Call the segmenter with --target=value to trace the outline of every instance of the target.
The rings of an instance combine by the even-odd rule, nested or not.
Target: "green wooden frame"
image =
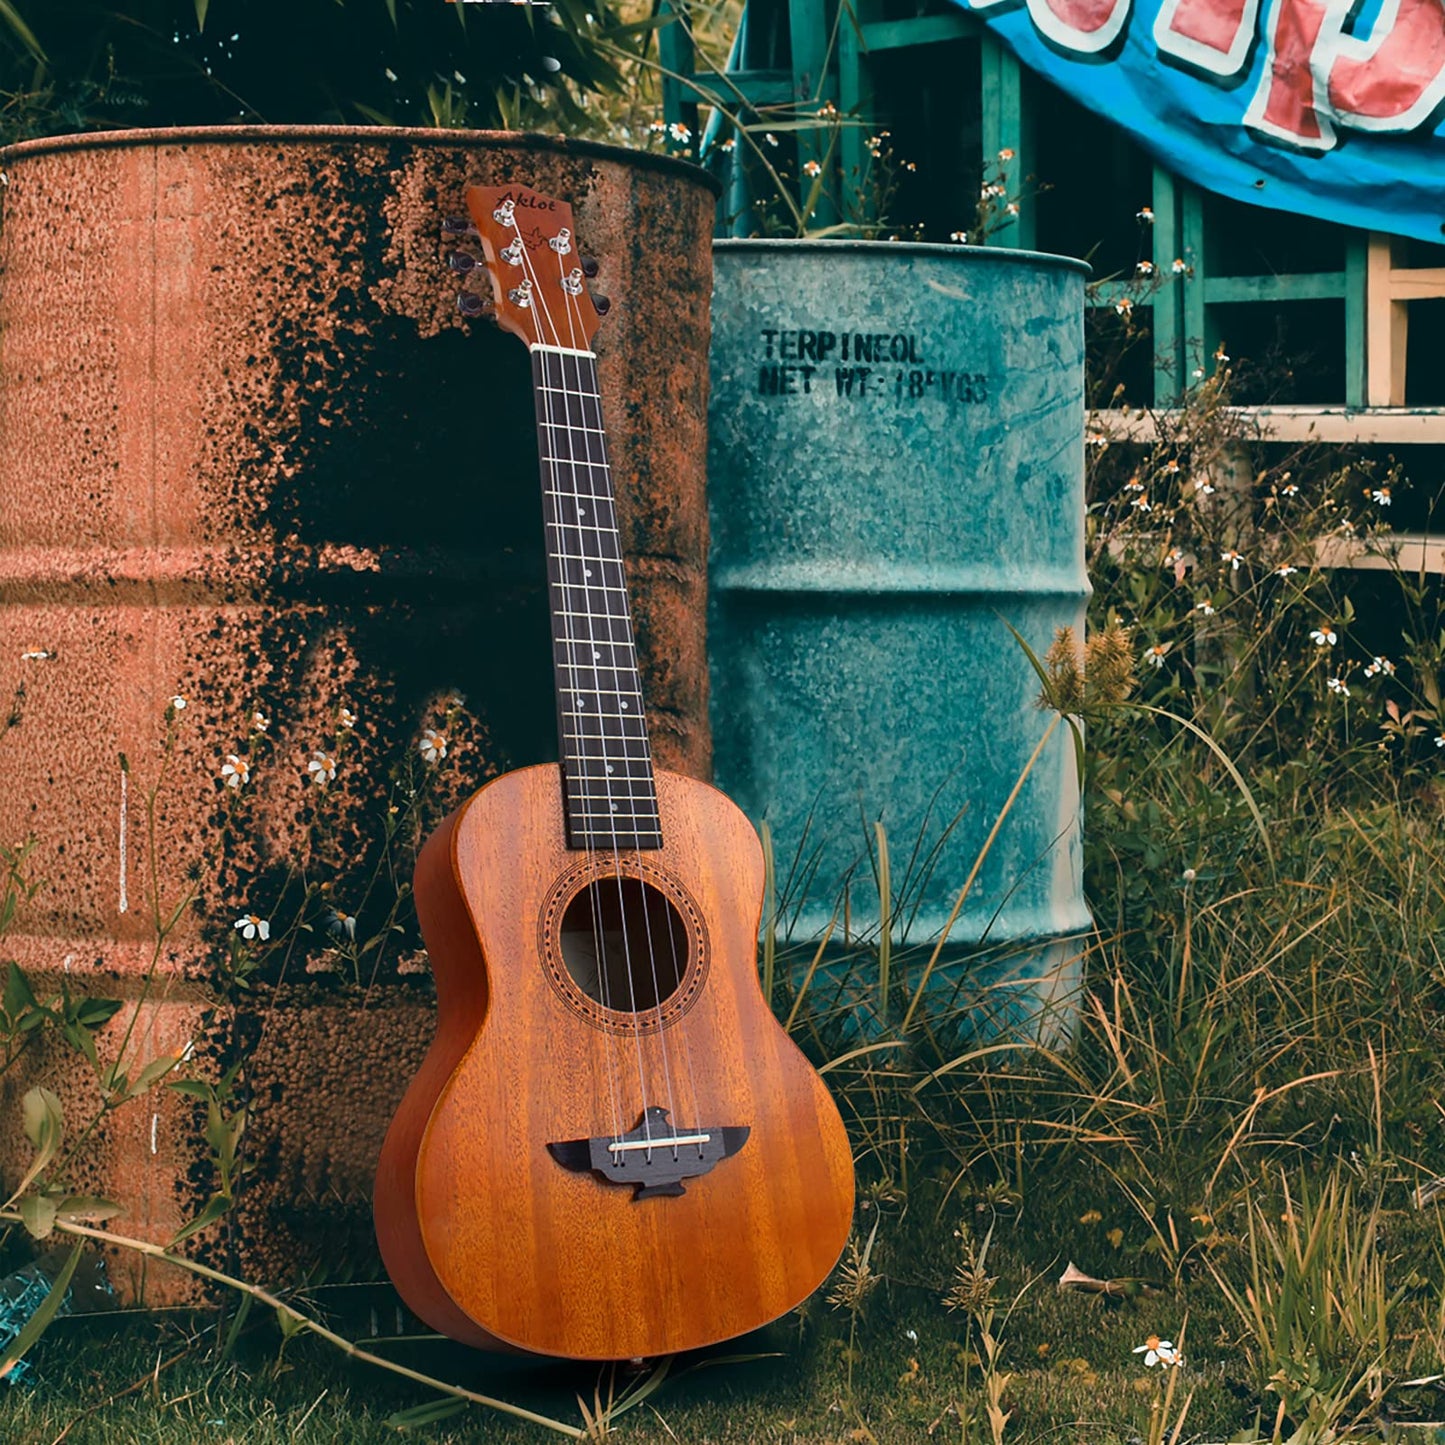
[[[970,15],[958,8],[906,19],[884,19],[882,0],[835,0],[841,9],[831,11],[825,0],[771,0],[786,5],[792,45],[792,72],[738,72],[725,77],[694,73],[690,47],[677,44],[683,28],[667,26],[659,38],[665,64],[675,77],[664,82],[665,117],[695,127],[697,101],[724,97],[753,104],[802,103],[834,95],[841,113],[862,123],[843,127],[833,159],[839,176],[866,170],[866,137],[877,120],[871,66],[881,54],[963,38],[980,44],[981,164],[992,163],[1001,151],[1012,151],[1011,174],[1034,174],[1032,80],[1015,56]],[[1145,288],[1136,279],[1092,286],[1089,305],[1109,308],[1126,294],[1152,311],[1155,356],[1153,404],[1175,405],[1208,365],[1222,339],[1216,307],[1234,304],[1268,304],[1325,299],[1342,301],[1345,395],[1330,400],[1354,409],[1366,406],[1367,266],[1369,239],[1365,232],[1347,232],[1343,269],[1329,272],[1237,276],[1212,271],[1208,201],[1204,192],[1155,164],[1152,185],[1154,275]],[[1007,217],[987,238],[987,243],[1030,249],[1038,243],[1035,210],[1026,203],[1017,217]],[[828,157],[828,133],[823,130],[800,132],[800,159]],[[838,218],[830,212],[813,218],[820,228]],[[746,231],[746,215],[732,229]]]

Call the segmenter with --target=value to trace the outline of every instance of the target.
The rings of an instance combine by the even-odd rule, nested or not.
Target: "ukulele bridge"
[[[677,1196],[686,1193],[683,1181],[701,1176],[742,1148],[750,1133],[749,1126],[706,1127],[683,1132],[669,1122],[667,1109],[652,1105],[645,1109],[637,1127],[619,1136],[602,1136],[549,1143],[546,1148],[559,1165],[574,1172],[592,1172],[608,1184],[635,1186],[634,1202],[643,1198]]]

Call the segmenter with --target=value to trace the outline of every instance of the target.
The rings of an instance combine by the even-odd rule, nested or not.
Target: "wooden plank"
[[[995,38],[985,32],[980,41],[980,58],[982,102],[982,161],[985,178],[995,175],[1001,165],[1007,168],[1010,195],[1019,193],[1023,177],[1035,173],[1028,150],[1023,111],[1023,75],[1018,59]],[[1031,248],[1035,233],[1033,206],[1025,198],[1019,218],[1006,217],[987,239],[989,244]],[[1003,152],[1012,152],[1011,159],[1000,161]]]
[[[950,13],[887,21],[871,20],[862,25],[862,39],[868,53],[875,54],[887,50],[964,39],[977,39],[982,32],[981,23],[963,11],[957,10]]]
[[[1445,445],[1445,407],[1422,407],[1389,409],[1278,405],[1229,409],[1248,427],[1257,427],[1261,440],[1295,444],[1311,442],[1329,444],[1368,443]],[[1088,412],[1086,426],[1117,441],[1152,444],[1159,436],[1157,417],[1174,418],[1175,410],[1166,408],[1157,411],[1112,409]]]
[[[1366,404],[1366,279],[1368,263],[1368,242],[1366,233],[1352,230],[1346,237],[1344,345],[1345,383],[1345,401],[1347,406],[1358,407]]]
[[[1181,225],[1183,254],[1191,269],[1183,278],[1183,332],[1180,349],[1181,366],[1180,386],[1187,390],[1208,374],[1206,357],[1213,348],[1206,313],[1206,288],[1209,258],[1204,218],[1204,196],[1194,185],[1181,186]]]
[[[866,221],[876,219],[868,200],[872,189],[865,183],[872,160],[866,142],[876,129],[875,99],[869,62],[875,47],[868,38],[869,19],[878,8],[880,0],[843,0],[838,17],[838,105],[845,119],[838,141],[840,184],[847,208],[856,190],[858,209],[866,208],[871,213],[844,217],[850,220]]]
[[[685,0],[662,0],[659,16],[676,15],[677,19],[661,27],[658,32],[658,55],[665,72],[662,83],[663,119],[666,124],[684,124],[696,136],[698,119],[696,90],[680,78],[691,74],[696,60],[688,23],[690,18]]]
[[[1153,378],[1155,407],[1179,401],[1183,391],[1184,363],[1182,344],[1182,301],[1184,277],[1173,272],[1173,262],[1183,256],[1179,227],[1179,189],[1171,172],[1156,164],[1153,168],[1152,207],[1154,214],[1151,259],[1157,270],[1159,289],[1153,307],[1153,339],[1154,355]]]
[[[1347,295],[1347,280],[1344,272],[1243,276],[1212,276],[1202,279],[1202,287],[1205,304],[1297,301],[1327,299],[1345,299]]]
[[[1367,401],[1371,407],[1400,406],[1404,399],[1404,345],[1395,343],[1397,326],[1406,319],[1404,305],[1391,299],[1390,282],[1393,266],[1393,239],[1383,233],[1371,233],[1368,246],[1366,270],[1366,319]]]
[[[822,0],[788,0],[789,25],[793,75],[793,99],[805,114],[815,105],[837,96],[836,77],[829,72],[830,46],[829,20]],[[832,163],[830,136],[826,127],[798,130],[799,198],[800,204],[813,185],[803,169],[810,161],[821,165]],[[822,186],[814,213],[806,219],[812,226],[823,227],[835,223],[839,218],[835,199],[836,183]]]
[[[1405,574],[1445,575],[1445,538],[1416,533],[1391,533],[1365,541],[1333,535],[1316,539],[1314,547],[1316,565],[1322,568],[1364,571],[1398,571]]]
[[[1416,268],[1412,269],[1392,270],[1389,277],[1389,290],[1392,300],[1427,299],[1445,296],[1445,268]]]

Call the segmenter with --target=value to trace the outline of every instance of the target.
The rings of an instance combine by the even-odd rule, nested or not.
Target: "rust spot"
[[[22,144],[7,151],[0,276],[0,690],[25,685],[21,724],[4,735],[0,839],[39,838],[35,865],[47,884],[6,946],[45,987],[69,986],[138,1001],[152,958],[151,902],[198,894],[160,958],[136,1034],[155,1050],[194,1043],[212,1071],[245,1054],[253,1169],[236,1214],[241,1257],[259,1278],[278,1279],[318,1260],[326,1242],[369,1251],[369,1186],[382,1131],[430,1032],[429,997],[409,925],[359,970],[328,972],[324,930],[263,976],[255,1000],[237,1007],[217,968],[237,912],[294,912],[307,888],[376,924],[374,879],[393,865],[403,877],[412,834],[387,842],[382,822],[416,766],[419,731],[445,720],[449,754],[413,832],[496,771],[555,755],[536,467],[525,354],[514,340],[458,318],[440,219],[460,210],[464,185],[520,181],[569,198],[614,310],[596,343],[659,763],[703,777],[710,769],[704,639],[706,358],[713,193],[700,171],[606,148],[487,133],[253,129],[135,133]],[[126,1203],[125,1228],[164,1239],[215,1187],[192,1103],[171,1095],[124,1106],[98,1135],[81,1182]],[[88,1066],[49,1046],[0,1089],[0,1154],[20,1158],[19,1097],[37,1079],[59,1088],[78,1121],[99,1098]],[[335,756],[336,779],[319,789],[307,767],[318,749]],[[245,759],[247,784],[229,789],[220,770],[230,756]],[[150,1299],[183,1297],[187,1283],[150,1278]],[[122,826],[120,755],[130,762]],[[127,1011],[104,1034],[117,1048]]]

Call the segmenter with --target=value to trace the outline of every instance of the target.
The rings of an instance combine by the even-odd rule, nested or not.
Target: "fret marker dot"
[[[591,568],[586,568],[588,569],[584,569],[584,577],[591,578],[593,574]]]
[[[606,772],[611,775],[614,771],[614,767],[610,764],[606,764]]]
[[[601,655],[600,651],[594,649],[593,654],[594,661],[600,659]]]
[[[621,702],[621,708],[626,711],[629,707],[629,703],[625,700]]]

